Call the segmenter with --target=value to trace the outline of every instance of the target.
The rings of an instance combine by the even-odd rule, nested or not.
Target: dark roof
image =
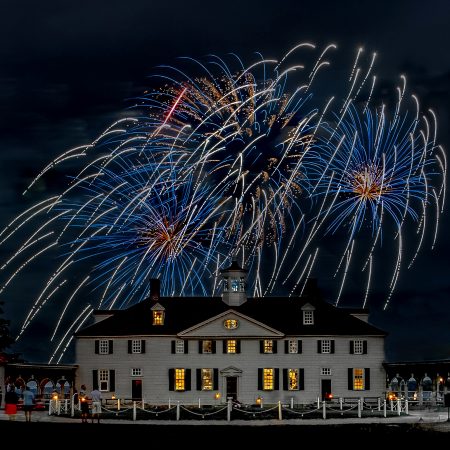
[[[225,273],[231,271],[238,271],[247,272],[249,271],[245,269],[240,266],[236,259],[233,259],[231,265],[227,268],[221,270],[221,273]]]
[[[161,297],[158,303],[165,308],[165,315],[164,326],[152,326],[151,308],[156,303],[147,299],[125,310],[116,311],[113,316],[85,328],[78,332],[76,336],[119,336],[142,335],[174,335],[197,324],[207,320],[228,310],[232,309],[263,323],[287,335],[319,335],[323,336],[332,335],[368,335],[385,336],[385,332],[359,319],[352,316],[344,309],[337,308],[321,300],[309,298],[279,297],[250,298],[242,306],[230,306],[224,303],[220,297]],[[311,303],[315,308],[314,325],[303,325],[301,307],[306,303]]]

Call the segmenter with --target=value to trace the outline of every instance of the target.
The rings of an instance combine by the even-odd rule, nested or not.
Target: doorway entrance
[[[238,377],[234,376],[229,376],[227,377],[226,378],[226,397],[232,397],[233,400],[237,400],[237,381]]]
[[[332,393],[331,386],[331,379],[322,379],[321,382],[321,388],[322,400],[327,400],[329,399],[329,395]]]
[[[141,400],[142,398],[142,380],[136,379],[138,380],[132,380],[132,399],[135,400]]]

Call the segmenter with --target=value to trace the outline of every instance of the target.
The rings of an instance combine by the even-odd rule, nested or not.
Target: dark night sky
[[[267,57],[279,57],[296,43],[309,41],[322,45],[332,42],[338,44],[341,58],[351,61],[359,45],[379,54],[376,70],[378,77],[390,79],[404,72],[409,80],[409,92],[418,92],[423,106],[435,108],[439,117],[439,140],[449,150],[450,74],[450,4],[448,0],[374,1],[240,1],[214,2],[133,0],[123,1],[19,1],[2,2],[0,28],[0,219],[2,226],[26,205],[20,194],[27,183],[46,163],[65,149],[90,142],[105,128],[122,114],[129,98],[143,91],[154,66],[173,62],[175,57],[187,55],[197,57],[210,53],[222,55],[232,51],[248,57],[254,51],[260,51]],[[445,211],[441,222],[437,250],[424,252],[414,270],[402,273],[398,289],[387,312],[374,308],[372,320],[390,333],[388,344],[388,359],[450,358],[450,312],[449,241],[447,237],[450,219]],[[6,312],[14,323],[27,295],[26,290],[16,290],[6,298]],[[26,340],[18,348],[31,360],[40,343],[29,344]],[[38,269],[28,276],[40,276]]]

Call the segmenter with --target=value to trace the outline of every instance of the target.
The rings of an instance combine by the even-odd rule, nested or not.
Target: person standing
[[[92,414],[91,418],[92,420],[92,424],[94,421],[94,417],[96,414],[98,423],[100,423],[101,405],[102,397],[101,392],[97,389],[99,388],[93,388],[95,389],[91,392],[92,406]]]
[[[9,416],[9,420],[14,421],[17,413],[18,394],[17,396],[14,385],[11,385],[9,390],[8,391],[5,396],[5,413]]]
[[[31,417],[32,411],[34,407],[35,397],[34,393],[30,390],[28,386],[25,386],[25,388],[23,392],[23,407],[25,414],[25,418],[26,422],[31,422]]]
[[[86,387],[85,385],[81,385],[80,391],[79,394],[79,402],[81,414],[81,417],[82,423],[88,423],[89,407],[88,398],[87,394]]]

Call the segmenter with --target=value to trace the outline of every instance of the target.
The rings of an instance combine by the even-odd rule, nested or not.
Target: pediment
[[[248,337],[258,338],[283,337],[283,333],[273,328],[250,317],[231,309],[178,333],[179,337],[215,337],[219,338]],[[231,329],[226,328],[224,324],[228,320],[237,320],[238,324],[237,328]]]
[[[233,366],[230,366],[221,370],[220,369],[220,374],[226,376],[237,376],[242,375],[242,370],[237,368]]]

